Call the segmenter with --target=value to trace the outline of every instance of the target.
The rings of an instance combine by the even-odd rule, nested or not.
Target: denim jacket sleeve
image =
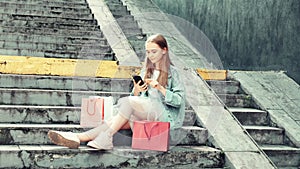
[[[172,69],[171,70],[171,76],[168,80],[168,87],[166,88],[165,103],[170,106],[172,106],[178,108],[182,106],[182,103],[185,97],[185,93],[183,84],[180,80],[178,72]]]

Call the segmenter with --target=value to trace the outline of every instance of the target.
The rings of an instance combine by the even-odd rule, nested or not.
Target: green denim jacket
[[[185,91],[184,86],[179,74],[174,66],[171,66],[169,71],[168,80],[168,84],[166,88],[166,94],[164,97],[163,94],[159,92],[160,98],[159,97],[160,100],[163,104],[164,109],[162,112],[162,116],[158,119],[161,121],[170,122],[171,129],[174,129],[182,127],[184,118],[185,116]],[[140,75],[144,78],[145,71],[146,70],[142,70]],[[142,92],[141,96],[147,97],[149,96]],[[157,89],[153,89],[149,88],[149,90],[155,90]]]

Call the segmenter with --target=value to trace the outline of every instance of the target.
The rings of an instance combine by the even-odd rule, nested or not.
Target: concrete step
[[[20,21],[33,21],[37,22],[41,21],[45,21],[45,20],[50,23],[61,23],[61,24],[65,23],[78,25],[82,24],[93,25],[97,25],[97,21],[93,18],[70,18],[58,16],[46,16],[30,14],[29,15],[25,14],[7,14],[1,13],[0,16],[0,20],[8,22],[13,21],[15,22]]]
[[[233,113],[234,115],[239,121],[242,125],[257,125],[266,126],[270,124],[270,120],[267,112],[265,111],[260,110],[252,108],[237,108],[231,107],[230,106],[229,111]]]
[[[0,52],[2,55],[17,56],[24,56],[52,58],[56,58],[73,59],[86,59],[105,60],[115,60],[114,54],[112,53],[100,53],[96,51],[90,51],[94,53],[90,53],[85,51],[86,50],[78,51],[56,50],[42,50],[22,49],[17,49],[19,48],[11,49],[1,49],[0,47]]]
[[[18,41],[25,42],[23,41],[29,42],[44,43],[69,44],[78,44],[82,45],[87,44],[92,44],[97,43],[100,45],[108,45],[107,41],[105,38],[101,37],[77,36],[73,36],[67,35],[69,34],[59,36],[45,35],[37,35],[33,34],[27,35],[29,34],[10,33],[8,33],[2,34],[4,33],[0,34],[0,40]]]
[[[51,130],[67,131],[71,131],[76,133],[81,132],[88,130],[87,128],[83,128],[77,124],[17,124],[1,123],[0,126],[0,145],[47,145],[52,144],[47,135],[48,131]],[[205,145],[207,141],[208,133],[206,129],[200,127],[192,126],[183,126],[182,128],[175,131],[171,131],[170,136],[171,134],[170,145]],[[117,145],[129,145],[130,147],[131,141],[131,137],[132,135],[131,130],[125,130],[122,132],[117,133],[119,134],[114,135],[114,142],[118,142]]]
[[[262,145],[261,147],[262,149],[276,165],[277,167],[282,168],[287,168],[300,167],[300,148],[291,147],[282,145]]]
[[[0,28],[0,32],[7,33],[23,34],[27,34],[34,35],[32,34],[40,35],[38,34],[44,35],[48,35],[55,36],[60,35],[58,36],[65,35],[66,35],[78,37],[99,37],[103,38],[103,34],[98,26],[92,27],[79,27],[75,29],[71,28],[69,29],[65,29],[57,27],[53,27],[49,28],[45,27],[36,27],[27,25],[23,26],[16,26],[2,25]]]
[[[74,107],[70,106],[38,106],[18,105],[0,105],[0,123],[27,124],[25,123],[34,124],[80,124],[80,119],[81,107],[79,106]],[[190,110],[186,110],[185,117],[183,124],[186,126],[193,126],[196,121],[196,116],[194,112]]]
[[[57,17],[74,18],[83,18],[81,19],[93,18],[93,14],[91,13],[78,13],[62,11],[48,10],[33,10],[29,8],[30,9],[18,8],[4,8],[4,9],[0,11],[0,13],[7,14],[14,14],[31,15],[37,15],[53,17]]]
[[[94,53],[98,52],[99,53],[107,53],[111,51],[111,49],[109,45],[103,45],[95,43],[88,43],[83,45],[79,44],[68,44],[62,43],[64,44],[54,43],[42,43],[23,41],[16,41],[4,40],[0,40],[0,46],[7,49],[22,49],[41,50],[46,50],[44,51],[51,50],[56,50],[75,51],[81,51],[83,47]]]
[[[77,3],[86,3],[86,0],[52,0],[52,2],[57,2],[58,3],[62,2]],[[22,0],[22,2],[34,2],[32,3],[41,1],[43,2],[47,2],[49,0]],[[8,2],[17,2],[18,4],[19,0],[11,0]],[[6,0],[4,1],[9,1],[7,0]]]
[[[47,5],[33,4],[29,4],[17,2],[2,2],[1,0],[0,5],[0,9],[3,8],[9,8],[16,9],[21,8],[25,9],[38,10],[50,10],[63,11],[79,13],[91,13],[91,11],[89,7],[87,6],[78,6],[74,7],[70,6],[62,6],[54,4],[52,5]]]
[[[0,74],[0,88],[7,88],[30,89],[41,89],[64,90],[86,91],[90,91],[123,92],[130,92],[132,87],[132,80],[130,79],[111,78],[79,77],[57,76],[28,75],[6,74]]]
[[[284,130],[280,128],[264,126],[243,126],[252,137],[258,144],[284,144]]]
[[[94,91],[81,91],[71,90],[53,90],[31,89],[18,89],[0,88],[0,104],[7,105],[27,105],[50,106],[80,106],[81,104],[81,99],[83,98],[87,98],[90,96],[113,96],[115,101],[119,99],[121,97],[128,96],[130,92],[116,92]]]
[[[22,0],[21,4],[36,5],[41,5],[45,6],[43,5],[52,6],[63,6],[80,7],[87,7],[88,5],[87,3],[82,1],[83,2],[71,2],[63,1],[65,2],[59,1],[47,1],[43,0],[39,1],[33,0]],[[12,1],[7,0],[3,0],[0,2],[10,3],[17,4],[15,3],[20,3],[19,1],[11,0]]]
[[[121,3],[122,2],[116,3],[110,1],[106,1],[106,3],[108,6],[110,10],[116,19],[117,18],[121,17],[125,15],[130,15],[130,12],[126,9],[128,8]]]
[[[236,94],[240,93],[240,83],[236,81],[228,81],[212,80],[208,80],[206,81],[209,85],[214,91],[215,93],[220,94]]]
[[[93,37],[104,38],[103,34],[99,28],[88,29],[84,30],[71,30],[52,28],[47,28],[41,27],[43,28],[33,27],[25,27],[27,26],[21,27],[7,26],[4,26],[0,27],[0,33],[11,34],[19,34],[40,35],[49,36],[47,35],[54,36],[63,36],[67,35],[73,37]]]
[[[246,94],[217,94],[220,99],[224,102],[226,106],[231,107],[238,107],[249,108],[253,107],[254,104],[251,96]]]
[[[63,22],[59,22],[53,21],[55,22],[49,22],[46,20],[37,21],[31,20],[28,21],[24,20],[16,20],[8,21],[0,20],[0,26],[16,26],[21,27],[19,26],[37,27],[53,28],[66,29],[74,30],[85,29],[91,29],[100,27],[96,24],[89,24],[73,23]]]
[[[164,153],[153,151],[137,150],[133,150],[129,147],[114,147],[114,149],[109,151],[99,151],[83,146],[78,149],[68,149],[58,146],[44,146],[46,145],[34,146],[27,145],[19,146],[16,145],[12,146],[2,145],[0,148],[1,165],[1,167],[8,168],[154,168],[158,166],[165,168],[222,168],[224,164],[224,158],[220,150],[205,146],[178,146],[171,149],[168,152]],[[10,160],[3,160],[8,159]]]

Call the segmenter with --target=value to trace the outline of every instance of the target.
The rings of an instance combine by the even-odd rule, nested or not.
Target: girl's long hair
[[[154,43],[158,45],[161,49],[166,50],[166,52],[162,58],[160,59],[162,59],[159,65],[158,64],[160,72],[159,76],[157,80],[159,83],[161,85],[165,87],[167,86],[168,82],[168,77],[170,66],[171,65],[173,65],[170,59],[168,49],[168,45],[166,40],[163,35],[159,34],[158,34],[150,36],[147,40],[146,43]],[[152,76],[156,65],[151,62],[146,55],[145,62],[145,67],[146,71],[145,74],[144,79],[151,78]]]

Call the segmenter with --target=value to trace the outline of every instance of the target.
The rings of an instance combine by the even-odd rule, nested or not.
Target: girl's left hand
[[[161,92],[165,97],[166,94],[166,89],[162,86],[161,86],[157,80],[149,79],[145,79],[146,83],[147,84],[151,86],[151,87],[156,89]]]
[[[158,82],[157,80],[150,79],[146,79],[146,83],[148,84],[153,88],[159,89],[160,85],[161,86]]]

